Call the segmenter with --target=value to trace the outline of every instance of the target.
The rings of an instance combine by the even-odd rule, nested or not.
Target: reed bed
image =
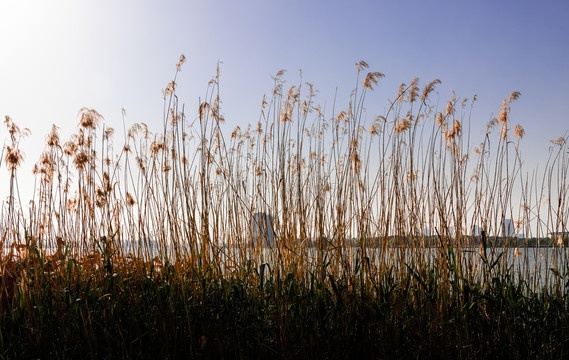
[[[127,129],[120,147],[96,109],[80,109],[77,132],[67,141],[60,140],[56,126],[47,137],[46,148],[34,168],[36,183],[33,200],[26,209],[18,193],[18,169],[24,157],[19,147],[26,135],[7,115],[8,142],[2,155],[10,177],[9,195],[1,207],[0,357],[7,358],[74,358],[88,354],[93,358],[237,358],[343,358],[361,356],[376,358],[561,358],[569,347],[567,239],[563,237],[569,218],[567,173],[569,160],[566,136],[552,141],[548,162],[542,171],[525,172],[518,147],[525,131],[510,120],[510,107],[521,95],[516,91],[505,99],[496,119],[491,120],[480,143],[470,142],[471,109],[476,101],[451,97],[443,108],[429,100],[439,79],[420,87],[418,78],[400,86],[383,115],[368,120],[364,104],[384,74],[368,71],[366,62],[356,63],[357,85],[345,110],[325,114],[316,101],[313,85],[302,82],[287,88],[282,70],[274,76],[274,90],[262,99],[258,123],[227,130],[219,96],[219,67],[195,113],[188,117],[176,94],[176,77],[185,59],[182,55],[176,67],[176,75],[164,90],[164,127],[154,133],[142,122]],[[551,247],[550,256],[539,257],[541,246]],[[516,219],[510,232],[507,219]]]

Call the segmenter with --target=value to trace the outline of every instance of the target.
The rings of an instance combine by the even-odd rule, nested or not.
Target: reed
[[[19,145],[26,133],[6,116],[9,141],[2,156],[10,175],[9,195],[1,210],[0,356],[74,358],[88,352],[93,357],[227,357],[342,358],[360,356],[383,358],[452,357],[558,358],[566,353],[569,343],[567,239],[555,239],[549,234],[568,230],[567,179],[569,155],[566,136],[552,142],[546,168],[526,173],[518,146],[525,131],[510,120],[510,108],[520,95],[517,91],[504,100],[497,119],[491,120],[479,145],[470,142],[471,109],[475,102],[451,96],[444,109],[429,100],[439,79],[420,87],[418,78],[400,86],[386,113],[368,122],[364,106],[384,74],[368,71],[366,62],[356,63],[357,84],[345,110],[325,114],[317,103],[313,85],[303,82],[287,87],[282,70],[275,75],[273,93],[263,98],[258,123],[227,130],[219,96],[219,67],[194,115],[188,118],[176,95],[176,78],[186,58],[180,57],[173,80],[165,87],[163,128],[154,133],[142,122],[126,130],[122,147],[115,147],[114,132],[95,109],[80,109],[77,131],[67,142],[61,142],[55,125],[46,140],[46,148],[34,168],[36,183],[30,208],[25,211],[18,194],[18,170],[23,158]],[[516,219],[513,232],[509,231],[507,219]]]

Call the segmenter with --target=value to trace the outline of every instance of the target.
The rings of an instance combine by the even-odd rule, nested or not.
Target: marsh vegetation
[[[68,141],[60,140],[56,126],[47,137],[45,150],[35,166],[36,187],[29,207],[18,195],[18,170],[24,158],[20,148],[27,132],[6,115],[7,141],[2,158],[10,177],[10,188],[1,210],[0,356],[8,358],[74,358],[88,354],[93,358],[253,358],[347,358],[362,356],[376,358],[561,358],[569,349],[567,242],[551,240],[551,233],[567,232],[569,151],[564,136],[551,142],[550,157],[542,171],[526,171],[518,148],[525,131],[510,119],[510,107],[520,96],[516,91],[503,101],[498,117],[490,121],[481,140],[469,134],[471,109],[477,99],[450,98],[442,108],[429,100],[439,80],[420,86],[417,78],[397,89],[384,114],[368,120],[364,106],[384,74],[368,71],[366,62],[356,63],[357,84],[345,109],[325,114],[316,102],[315,90],[308,82],[286,87],[282,71],[274,75],[274,92],[263,98],[258,122],[226,131],[219,95],[219,70],[208,86],[206,96],[195,112],[188,115],[176,96],[176,78],[164,89],[164,128],[152,133],[146,124],[133,124],[119,140],[95,109],[81,109],[77,131]],[[545,239],[559,251],[528,264],[528,241],[519,241],[521,232],[528,238]],[[514,233],[502,236],[506,219],[514,219]]]

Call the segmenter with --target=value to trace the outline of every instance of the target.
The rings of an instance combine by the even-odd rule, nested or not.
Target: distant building
[[[258,212],[253,214],[251,221],[251,231],[253,243],[271,247],[273,246],[275,235],[274,237],[273,217],[269,214],[262,212]]]
[[[473,225],[471,233],[471,236],[480,236],[481,234],[481,228],[477,225]]]
[[[552,238],[556,243],[558,246],[562,246],[566,245],[566,244],[569,239],[569,232],[565,231],[561,231],[563,232],[551,232],[550,234]]]
[[[514,235],[514,228],[513,221],[510,219],[505,219],[502,228],[502,237],[513,237]]]

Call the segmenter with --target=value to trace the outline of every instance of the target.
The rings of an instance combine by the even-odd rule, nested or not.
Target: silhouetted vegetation
[[[135,124],[126,132],[123,144],[117,148],[112,129],[102,125],[102,116],[93,109],[81,109],[77,133],[65,142],[60,141],[56,126],[47,138],[47,147],[33,170],[37,180],[33,200],[26,209],[18,191],[18,169],[24,159],[19,145],[26,134],[7,115],[5,123],[9,134],[3,157],[10,177],[9,198],[2,204],[0,230],[0,358],[282,358],[286,359],[395,358],[563,358],[569,349],[567,238],[563,237],[569,215],[567,183],[569,156],[565,137],[552,142],[551,155],[542,173],[524,174],[518,147],[524,128],[510,124],[509,107],[521,95],[515,92],[505,100],[497,118],[490,121],[482,143],[472,146],[468,132],[471,101],[453,96],[442,110],[428,98],[440,81],[434,80],[421,89],[417,79],[402,85],[384,114],[367,123],[364,104],[383,75],[377,72],[364,73],[367,63],[357,62],[358,86],[351,95],[348,108],[327,116],[315,102],[314,86],[302,82],[285,90],[282,70],[274,78],[274,92],[263,100],[258,124],[225,132],[217,72],[194,118],[188,119],[175,94],[175,79],[164,89],[164,129],[152,134],[145,124]],[[527,251],[536,246],[553,248],[530,263]],[[515,219],[511,234],[505,235],[506,219]]]

